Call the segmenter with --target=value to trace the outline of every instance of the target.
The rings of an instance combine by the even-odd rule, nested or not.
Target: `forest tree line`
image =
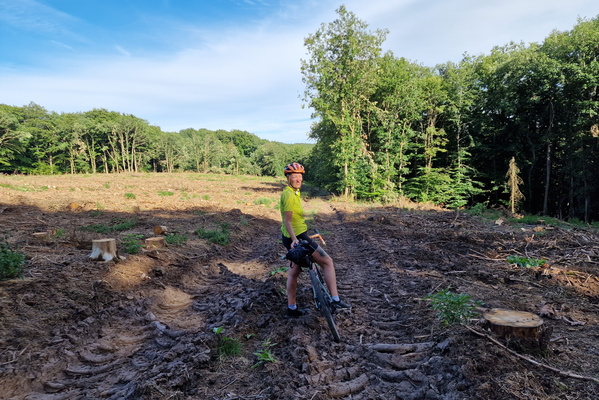
[[[309,144],[286,144],[268,141],[246,131],[230,130],[185,129],[178,132],[163,132],[160,128],[132,115],[100,109],[76,113],[61,113],[49,112],[39,104],[32,103],[21,107],[0,104],[0,172],[7,173],[42,174],[54,174],[192,171],[202,173],[246,174],[270,176],[280,175],[283,167],[290,159],[305,160],[313,145]]]
[[[308,57],[302,61],[301,69],[306,87],[304,100],[314,111],[315,122],[309,135],[317,141],[311,154],[313,178],[318,184],[351,198],[369,198],[388,201],[400,196],[458,207],[474,203],[508,206],[514,190],[521,191],[520,211],[564,218],[575,218],[587,221],[599,219],[599,151],[599,18],[580,19],[571,31],[550,33],[543,43],[520,44],[514,43],[496,47],[488,55],[464,56],[459,63],[449,62],[430,68],[381,51],[388,30],[370,31],[366,23],[341,5],[333,22],[324,25],[305,39]],[[512,188],[506,186],[511,159],[521,175],[521,186]]]
[[[507,187],[509,168],[519,168],[520,211],[564,218],[577,218],[587,221],[599,219],[599,175],[595,171],[599,163],[599,18],[581,19],[571,31],[550,33],[543,43],[512,43],[492,49],[489,55],[465,55],[461,61],[428,67],[382,51],[387,30],[370,31],[367,24],[342,6],[337,11],[337,18],[304,39],[308,57],[300,61],[305,88],[304,101],[313,111],[314,123],[309,134],[316,144],[286,144],[268,141],[246,131],[187,129],[168,133],[134,116],[101,109],[78,113],[54,113],[34,103],[20,107],[0,104],[0,172],[39,174],[198,171],[196,172],[281,176],[281,167],[292,160],[306,164],[308,181],[348,198],[387,202],[403,197],[455,207],[478,203],[508,206],[514,188]]]

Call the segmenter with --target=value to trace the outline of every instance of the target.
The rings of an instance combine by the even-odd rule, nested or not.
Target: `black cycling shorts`
[[[317,249],[319,245],[311,238],[309,236],[306,231],[296,236],[300,241],[304,240],[308,242],[309,246],[312,250],[311,249],[310,255]],[[291,238],[285,237],[283,234],[282,238],[282,242],[285,247],[289,250],[291,248],[292,240]]]

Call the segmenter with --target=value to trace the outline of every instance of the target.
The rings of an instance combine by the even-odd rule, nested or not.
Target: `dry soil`
[[[562,226],[508,224],[432,207],[357,205],[317,193],[306,193],[304,207],[311,223],[325,235],[327,252],[335,259],[340,293],[354,310],[336,316],[342,340],[333,343],[325,321],[312,306],[308,275],[301,276],[298,299],[311,313],[298,319],[284,319],[285,254],[279,240],[280,215],[276,207],[282,180],[195,174],[90,175],[86,176],[0,176],[0,231],[3,241],[27,256],[23,277],[0,282],[0,399],[9,399],[379,399],[596,399],[599,388],[598,312],[599,308],[598,235],[594,230]],[[494,335],[476,315],[464,325],[443,325],[426,296],[447,288],[481,302],[480,312],[492,307],[532,312],[543,317],[547,334],[542,349],[531,349]],[[116,238],[121,260],[106,262],[90,260],[92,239]],[[154,237],[153,227],[166,226],[172,242],[164,249],[142,249],[135,255],[127,242]],[[230,228],[230,244],[220,245],[198,237],[196,229],[216,230]],[[548,260],[544,267],[525,267],[505,261],[509,255]],[[238,354],[222,354],[223,342],[240,343]],[[259,363],[259,353],[270,349],[272,362]],[[127,222],[129,229],[109,231]]]

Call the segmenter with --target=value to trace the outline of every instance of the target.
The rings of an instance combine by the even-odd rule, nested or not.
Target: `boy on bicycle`
[[[280,208],[282,220],[281,228],[283,245],[289,250],[301,240],[307,240],[312,251],[312,259],[322,267],[325,280],[333,300],[333,306],[338,309],[350,309],[350,305],[340,300],[336,283],[336,276],[333,259],[307,234],[308,228],[303,215],[303,209],[300,198],[300,189],[303,181],[304,167],[298,163],[292,163],[285,166],[284,173],[287,180],[287,185],[281,194],[280,201]],[[286,313],[287,317],[298,317],[305,314],[305,310],[300,310],[297,306],[296,301],[297,283],[301,270],[297,264],[291,263],[288,275],[286,287],[288,302]]]

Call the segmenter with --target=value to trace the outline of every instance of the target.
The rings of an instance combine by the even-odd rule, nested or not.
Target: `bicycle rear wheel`
[[[330,301],[327,297],[326,293],[326,288],[324,283],[315,272],[310,268],[309,273],[313,288],[316,302],[318,307],[325,318],[330,329],[335,342],[340,342],[340,336],[333,315],[330,305]]]

